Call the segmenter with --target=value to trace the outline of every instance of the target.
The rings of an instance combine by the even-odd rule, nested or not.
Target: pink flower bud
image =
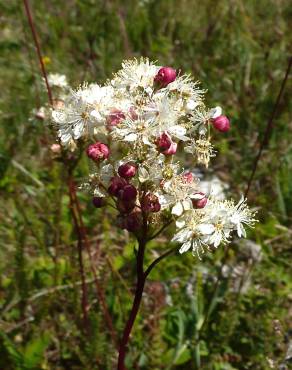
[[[143,211],[148,212],[159,212],[161,208],[158,197],[156,195],[149,193],[147,193],[144,197],[142,201],[141,207]]]
[[[214,128],[221,132],[225,132],[229,131],[230,127],[230,123],[229,119],[225,116],[223,115],[221,115],[217,117],[212,119],[212,121]]]
[[[162,153],[166,155],[170,155],[175,154],[177,149],[177,145],[176,143],[172,141],[171,137],[167,132],[163,132],[160,136],[156,141],[156,144],[158,148]]]
[[[91,145],[88,147],[86,152],[88,157],[94,161],[98,161],[106,159],[109,157],[110,151],[107,145],[104,144],[99,142],[95,142],[97,143]]]
[[[124,201],[132,201],[136,199],[137,195],[137,190],[134,185],[130,184],[127,184],[118,191],[118,198]]]
[[[176,153],[177,149],[177,143],[173,142],[172,142],[171,146],[166,150],[162,152],[165,155],[172,155]]]
[[[58,144],[55,143],[51,145],[50,148],[51,152],[55,154],[60,154],[61,152],[61,146],[62,145]]]
[[[194,177],[192,173],[191,172],[187,172],[183,174],[183,179],[184,179],[186,183],[192,183],[194,181]]]
[[[176,78],[176,70],[170,67],[163,67],[161,68],[160,68],[157,74],[154,79],[155,83],[156,83],[161,87],[166,87],[169,83],[173,82]]]
[[[161,151],[167,150],[170,146],[172,142],[170,135],[166,132],[165,132],[160,135],[160,137],[156,140],[156,144]]]
[[[117,125],[124,119],[125,119],[125,116],[123,112],[119,110],[113,110],[108,116],[106,120],[108,127],[113,127]]]
[[[118,171],[119,175],[124,178],[127,179],[134,177],[136,173],[137,169],[137,168],[136,164],[132,162],[127,162],[129,163],[125,163],[120,166],[119,165]]]
[[[101,197],[93,197],[92,202],[94,206],[94,207],[99,208],[103,207],[104,206],[106,202],[105,203],[105,198]]]
[[[192,201],[194,208],[200,208],[200,209],[205,207],[207,203],[208,200],[204,193],[200,192],[199,192],[194,195],[199,195],[202,197],[198,199],[192,199]]]
[[[119,191],[128,184],[126,180],[118,176],[114,176],[116,177],[112,177],[110,181],[110,185],[108,188],[109,195],[110,194],[114,196],[118,196]]]

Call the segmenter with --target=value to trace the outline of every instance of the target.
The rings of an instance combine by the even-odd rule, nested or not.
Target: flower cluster
[[[76,147],[79,141],[91,141],[86,153],[95,165],[95,170],[82,187],[93,193],[93,204],[98,208],[111,203],[118,211],[117,224],[138,236],[146,228],[149,235],[173,220],[178,230],[172,240],[182,244],[180,251],[184,252],[190,249],[199,255],[207,249],[229,241],[234,229],[240,237],[245,235],[244,225],[252,225],[254,221],[253,214],[242,199],[237,205],[233,201],[218,200],[211,194],[203,191],[199,180],[192,172],[184,170],[177,158],[180,151],[184,150],[196,164],[208,167],[210,159],[216,154],[210,141],[212,130],[227,132],[230,128],[230,121],[223,113],[220,107],[209,109],[204,104],[204,90],[188,75],[184,75],[170,67],[157,66],[146,58],[123,61],[121,69],[112,78],[103,85],[93,84],[84,84],[77,89],[68,91],[63,100],[52,112],[52,119],[57,129],[60,141],[64,147]]]

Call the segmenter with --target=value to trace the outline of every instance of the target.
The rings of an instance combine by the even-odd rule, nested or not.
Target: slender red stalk
[[[73,179],[69,173],[70,184],[68,184],[71,206],[73,220],[77,234],[78,240],[78,257],[82,282],[84,281],[84,270],[82,254],[83,247],[82,246],[84,241],[90,259],[92,272],[94,276],[97,293],[111,336],[114,342],[116,342],[116,337],[112,322],[111,317],[107,308],[105,300],[104,292],[98,282],[96,270],[93,263],[90,247],[82,219],[80,207]],[[49,103],[53,105],[53,98],[51,89],[48,82],[45,65],[44,65],[37,33],[32,17],[28,0],[23,0],[28,21],[33,37],[42,74],[44,78],[46,85]],[[84,318],[87,318],[87,299],[86,284],[82,284],[82,300],[83,314]]]
[[[126,354],[127,346],[132,329],[141,303],[145,282],[146,277],[144,275],[143,267],[145,247],[146,247],[146,237],[139,241],[138,251],[137,256],[137,279],[136,286],[135,295],[131,311],[123,333],[123,335],[120,344],[118,361],[118,365],[117,370],[126,370],[124,362],[125,362],[125,358]]]
[[[138,240],[139,244],[138,247],[138,251],[136,259],[137,277],[136,287],[134,299],[128,320],[125,327],[120,344],[117,370],[126,370],[124,363],[128,344],[131,332],[141,304],[145,283],[148,276],[152,270],[158,263],[171,254],[175,252],[177,248],[173,248],[167,251],[159,257],[154,260],[144,272],[144,257],[146,245],[148,241],[153,239],[153,237],[147,238],[147,222],[145,214],[144,217],[144,227],[143,234],[142,238]],[[160,230],[160,232],[156,233],[157,236],[165,227],[169,225],[168,224]]]
[[[77,210],[75,206],[76,202],[76,197],[75,188],[73,180],[70,174],[68,184],[70,200],[70,205],[72,216],[76,231],[78,240],[78,261],[82,284],[82,300],[81,304],[82,308],[85,327],[88,328],[88,320],[87,309],[88,305],[87,296],[87,289],[85,279],[84,265],[83,261],[82,250],[82,244],[83,238],[82,231],[79,226],[78,219],[76,212]],[[45,66],[43,60],[41,52],[40,44],[38,40],[38,36],[33,20],[28,0],[23,0],[24,5],[29,25],[31,30],[35,45],[38,58],[40,65],[41,71],[44,78],[47,90],[48,98],[50,104],[53,105],[53,98],[51,89],[49,85]]]
[[[52,106],[53,104],[53,98],[52,94],[51,89],[48,82],[47,75],[45,67],[41,53],[41,50],[37,35],[36,29],[33,21],[28,0],[23,0],[24,5],[29,25],[31,30],[35,45],[41,70],[42,73],[44,78],[47,90],[48,96],[49,101]]]
[[[253,165],[253,168],[250,176],[245,194],[246,198],[248,194],[249,193],[252,182],[257,169],[258,164],[262,154],[263,150],[268,144],[273,126],[273,122],[279,107],[286,83],[291,69],[292,63],[292,57],[290,57],[288,63],[284,78],[281,85],[280,90],[277,97],[272,113],[267,123],[266,128],[263,139],[261,143],[259,151]]]

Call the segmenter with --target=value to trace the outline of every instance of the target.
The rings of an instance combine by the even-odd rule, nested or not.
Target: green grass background
[[[54,141],[49,128],[42,122],[32,118],[32,110],[47,103],[47,97],[42,85],[39,67],[30,31],[21,1],[1,0],[0,5],[1,28],[0,47],[0,238],[0,368],[4,370],[17,369],[115,369],[116,353],[107,331],[93,284],[88,261],[84,255],[88,282],[90,334],[84,334],[80,304],[80,279],[77,260],[76,240],[69,208],[69,200],[63,166],[52,158],[49,147]],[[221,105],[231,120],[232,129],[227,135],[215,135],[213,139],[218,155],[210,170],[230,185],[229,194],[238,199],[244,191],[269,117],[287,67],[288,58],[291,54],[291,34],[292,9],[290,0],[140,0],[65,0],[31,0],[30,4],[48,72],[66,74],[72,85],[77,87],[83,80],[104,82],[125,58],[144,56],[193,74],[208,91],[207,102],[210,106]],[[248,236],[262,247],[262,261],[247,268],[252,283],[246,293],[235,294],[230,289],[231,279],[222,278],[214,295],[215,282],[222,265],[223,248],[199,261],[189,254],[167,258],[151,275],[143,305],[132,336],[127,360],[129,369],[208,369],[212,370],[289,368],[287,352],[291,338],[291,300],[292,137],[291,102],[291,79],[289,79],[275,121],[268,148],[264,150],[249,197],[249,204],[258,208],[260,222]],[[131,304],[134,280],[133,241],[123,232],[114,227],[110,210],[98,211],[92,208],[88,195],[80,193],[79,197],[99,276],[99,283],[103,286],[117,332],[121,332]],[[148,259],[163,251],[169,240],[167,236],[149,245]],[[241,247],[236,241],[229,248],[228,265],[239,263]],[[88,161],[82,157],[75,171],[76,182],[80,182],[88,173]],[[186,288],[191,283],[194,292],[188,296]],[[207,324],[201,327],[207,314]]]

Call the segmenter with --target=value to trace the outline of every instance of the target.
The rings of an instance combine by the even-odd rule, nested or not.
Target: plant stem
[[[88,306],[87,292],[87,288],[85,276],[82,250],[83,248],[83,240],[84,236],[81,229],[79,224],[78,219],[77,211],[75,206],[76,202],[76,194],[74,181],[71,175],[68,180],[68,184],[70,201],[70,207],[75,228],[78,240],[77,246],[78,248],[78,261],[80,274],[81,278],[82,296],[81,303],[84,323],[85,329],[88,330],[88,316],[87,312]]]
[[[149,265],[144,274],[144,275],[145,280],[155,266],[162,260],[168,256],[176,252],[177,251],[177,247],[175,247],[170,249],[163,254],[157,258]]]
[[[177,248],[172,248],[167,251],[163,254],[154,260],[144,272],[143,269],[145,248],[147,243],[146,233],[145,235],[139,242],[137,257],[137,278],[135,294],[133,303],[129,318],[125,327],[120,345],[119,352],[118,365],[117,370],[126,370],[124,363],[126,354],[127,346],[129,339],[141,302],[144,288],[146,280],[148,276],[154,267],[162,260],[177,250]]]
[[[32,17],[28,0],[23,0],[24,5],[29,25],[31,30],[35,45],[41,69],[45,82],[47,90],[49,102],[52,106],[53,104],[53,98],[52,94],[51,89],[48,82],[47,75],[45,67],[41,53],[40,45],[38,39],[36,30]]]
[[[117,370],[126,370],[124,362],[125,362],[126,351],[130,335],[132,329],[141,303],[145,282],[146,278],[143,271],[144,254],[146,245],[146,239],[145,237],[139,240],[139,244],[137,256],[137,279],[136,286],[135,295],[132,307],[129,318],[126,324],[120,344],[118,361],[118,365]]]
[[[288,63],[284,78],[281,85],[280,90],[277,97],[272,113],[267,123],[266,128],[263,139],[261,143],[259,151],[257,156],[254,162],[253,167],[248,183],[245,193],[245,197],[247,197],[255,174],[257,169],[258,163],[261,157],[263,149],[267,146],[271,135],[271,133],[273,126],[273,122],[279,107],[280,103],[284,90],[287,81],[292,65],[292,57],[290,57]]]

